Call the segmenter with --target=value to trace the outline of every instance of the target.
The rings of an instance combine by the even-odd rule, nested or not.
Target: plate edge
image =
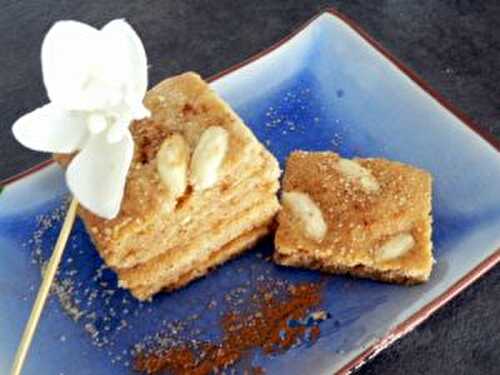
[[[347,375],[358,369],[362,366],[398,340],[403,337],[429,318],[434,313],[452,299],[500,262],[500,249],[497,249],[494,253],[487,257],[461,278],[444,292],[395,327],[391,329],[381,338],[371,345],[341,368],[334,373],[337,375]]]
[[[50,159],[47,159],[25,170],[6,178],[2,180],[0,180],[0,187],[4,187],[28,176],[45,168],[54,163],[54,160]]]
[[[469,128],[496,150],[500,152],[500,139],[480,126],[468,115],[447,99],[429,84],[429,83],[413,70],[406,65],[366,31],[357,23],[347,16],[334,8],[331,7],[326,9],[323,13],[327,13],[338,18],[359,35],[372,47],[380,53],[398,69],[420,87],[424,91],[432,97],[435,101],[449,112],[458,118],[462,124]]]

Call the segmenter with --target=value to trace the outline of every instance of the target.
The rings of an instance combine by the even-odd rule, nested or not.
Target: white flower
[[[100,30],[76,21],[58,21],[48,32],[43,42],[41,56],[43,77],[50,102],[17,120],[13,127],[14,137],[26,147],[39,151],[59,153],[71,153],[79,151],[66,170],[66,178],[69,189],[82,205],[99,216],[110,219],[118,214],[123,196],[127,174],[132,159],[134,144],[128,128],[132,121],[150,116],[142,101],[147,89],[147,59],[141,40],[129,24],[122,20],[113,20]]]

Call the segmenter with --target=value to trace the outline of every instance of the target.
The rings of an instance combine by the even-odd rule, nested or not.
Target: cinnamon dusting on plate
[[[135,370],[147,374],[167,373],[177,375],[191,374],[196,375],[206,375],[233,365],[252,351],[257,349],[266,354],[278,354],[286,351],[309,337],[309,342],[315,342],[321,333],[318,325],[303,324],[299,322],[306,321],[309,313],[321,303],[321,295],[322,283],[304,283],[289,286],[286,295],[281,298],[266,287],[261,287],[251,298],[256,307],[251,312],[234,310],[225,314],[219,322],[223,333],[222,338],[219,342],[203,342],[193,345],[189,342],[167,348],[158,352],[147,353],[138,353],[135,359],[134,366]],[[252,372],[256,374],[263,374],[263,368],[253,367]]]

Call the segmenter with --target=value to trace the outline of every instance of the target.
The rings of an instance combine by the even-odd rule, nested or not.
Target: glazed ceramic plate
[[[272,240],[265,240],[252,250],[178,292],[159,295],[151,303],[139,304],[125,291],[118,288],[113,273],[104,268],[80,221],[76,223],[59,273],[58,293],[49,300],[27,361],[24,374],[48,375],[121,374],[131,373],[131,348],[175,323],[193,316],[191,327],[201,339],[216,340],[221,333],[216,320],[229,308],[225,303],[228,293],[239,287],[241,293],[251,293],[260,277],[293,283],[324,280],[321,308],[329,312],[331,318],[320,324],[321,335],[315,343],[304,339],[284,354],[266,355],[257,349],[235,367],[238,371],[247,366],[260,366],[269,374],[327,374],[352,369],[411,329],[499,260],[500,234],[500,157],[493,140],[487,141],[472,129],[470,122],[447,105],[411,73],[386,53],[361,30],[339,14],[326,12],[313,20],[300,31],[273,48],[214,79],[211,85],[240,115],[283,164],[288,153],[295,149],[336,151],[345,156],[377,156],[402,161],[429,170],[434,176],[433,210],[435,267],[429,282],[421,286],[407,287],[337,276],[322,276],[314,272],[281,268],[263,259],[272,252]],[[62,208],[67,195],[62,172],[53,164],[47,163],[33,171],[7,183],[0,198],[0,373],[7,374],[40,281],[40,262],[49,255],[61,224]]]

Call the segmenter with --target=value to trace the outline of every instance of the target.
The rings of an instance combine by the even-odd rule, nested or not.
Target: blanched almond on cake
[[[361,165],[354,161],[346,159],[340,159],[337,164],[339,170],[347,179],[357,181],[359,182],[365,191],[370,192],[374,192],[378,191],[380,187],[376,179],[369,170],[361,166]]]
[[[207,128],[203,133],[197,145],[194,150],[191,161],[190,180],[194,190],[203,190],[214,186],[218,180],[219,170],[228,149],[228,133],[224,128],[215,126]]]
[[[297,192],[284,192],[282,198],[282,202],[284,206],[290,209],[292,213],[304,226],[304,234],[308,237],[318,242],[321,242],[326,234],[327,230],[327,226],[320,209],[310,197],[308,194]]]
[[[167,186],[172,195],[172,198],[175,199],[183,195],[187,186],[187,170],[189,162],[190,152],[189,147],[181,134],[172,134],[164,140],[157,154],[157,170],[163,183]]]
[[[381,262],[390,260],[398,258],[402,256],[415,246],[415,241],[412,235],[408,233],[402,233],[392,238],[382,245],[377,251],[376,256],[377,260]]]

